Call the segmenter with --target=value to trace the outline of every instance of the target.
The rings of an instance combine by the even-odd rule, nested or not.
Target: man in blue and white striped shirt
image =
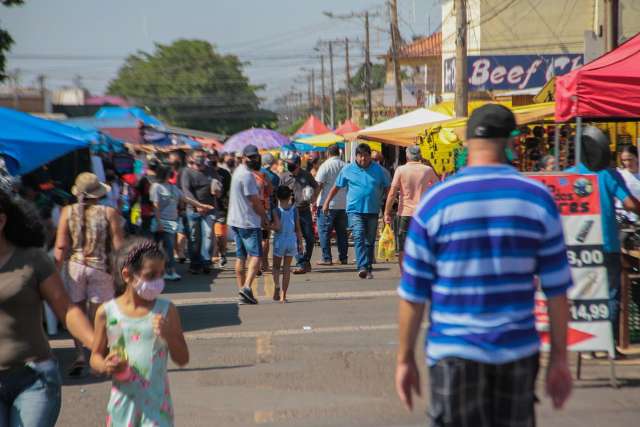
[[[567,289],[572,285],[560,218],[553,198],[544,186],[523,176],[505,162],[505,149],[516,124],[512,111],[499,105],[489,104],[474,111],[467,125],[468,166],[447,181],[432,188],[423,198],[413,217],[405,243],[402,279],[398,290],[400,297],[400,340],[395,384],[401,398],[411,409],[413,389],[419,392],[419,378],[415,361],[414,348],[427,300],[430,304],[426,351],[430,374],[431,396],[429,415],[432,426],[534,426],[535,381],[538,369],[539,338],[535,326],[534,310],[535,276],[539,277],[542,289],[548,298],[551,333],[551,355],[547,378],[547,391],[557,408],[561,407],[571,391],[571,378],[567,363],[566,336],[568,317]]]

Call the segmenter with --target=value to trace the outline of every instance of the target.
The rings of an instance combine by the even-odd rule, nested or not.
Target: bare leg
[[[272,272],[274,283],[275,289],[273,299],[278,301],[280,298],[280,270],[281,266],[282,258],[274,255],[273,258]]]
[[[236,278],[237,285],[239,289],[242,289],[244,285],[246,277],[245,269],[246,259],[242,258],[238,258],[237,257],[235,266]]]
[[[287,301],[286,296],[290,281],[290,277],[291,273],[290,268],[293,257],[289,256],[285,256],[284,259],[283,267],[282,290],[280,300],[283,303]]]
[[[248,256],[248,271],[245,278],[244,283],[244,287],[250,288],[253,281],[257,276],[258,271],[260,267],[261,257],[255,256]],[[237,272],[237,267],[236,270]]]
[[[264,271],[268,271],[269,267],[268,257],[269,255],[270,241],[269,239],[266,239],[262,240],[262,270]]]
[[[177,259],[182,259],[186,258],[185,253],[187,242],[187,238],[185,234],[183,233],[178,233],[176,239],[177,237],[176,247],[175,251]]]

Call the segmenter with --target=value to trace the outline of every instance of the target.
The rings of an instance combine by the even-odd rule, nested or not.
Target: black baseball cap
[[[253,144],[249,144],[243,148],[242,154],[246,157],[249,157],[259,155],[259,151],[257,147]]]
[[[474,110],[467,122],[466,135],[467,139],[478,138],[486,139],[497,138],[506,138],[510,137],[517,127],[515,117],[511,110],[499,104],[486,104]]]

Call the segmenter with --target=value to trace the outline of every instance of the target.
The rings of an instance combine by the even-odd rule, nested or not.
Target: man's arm
[[[420,329],[425,309],[425,303],[415,303],[401,299],[399,305],[399,343],[397,355],[396,378],[396,389],[400,398],[409,410],[412,410],[413,404],[412,392],[414,391],[420,397],[421,391],[419,372],[417,368],[415,357],[415,345]]]
[[[60,271],[63,265],[71,245],[71,241],[69,233],[68,218],[70,207],[66,205],[62,210],[58,224],[55,246],[54,255],[56,266]]]
[[[324,213],[327,214],[329,210],[330,203],[340,189],[334,185],[331,190],[330,190],[324,203],[322,208]]]
[[[255,194],[248,197],[252,206],[252,207],[256,213],[258,215],[263,219],[263,223],[266,219],[264,207],[261,200],[257,194]]]
[[[399,189],[399,177],[400,173],[397,169],[392,181],[386,201],[385,205],[384,216],[385,223],[390,224],[392,221],[392,211],[393,205],[396,199]]]
[[[640,214],[640,201],[631,195],[630,195],[623,200],[623,206],[625,210],[633,212],[637,214]]]
[[[196,200],[196,198],[193,194],[190,189],[191,185],[191,174],[190,174],[188,169],[184,169],[184,170],[181,177],[181,181],[182,191],[185,198],[187,200],[191,199],[192,200]]]
[[[569,305],[566,295],[561,295],[548,299],[548,311],[550,322],[550,338],[551,344],[549,364],[547,369],[546,382],[546,392],[551,397],[554,408],[561,409],[571,393],[572,387],[572,379],[567,360],[567,332],[569,316]]]

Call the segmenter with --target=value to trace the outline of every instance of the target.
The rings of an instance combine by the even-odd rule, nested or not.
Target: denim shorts
[[[32,365],[36,373],[36,378],[34,382],[24,388],[11,402],[0,400],[0,425],[10,427],[26,426],[43,427],[51,427],[55,426],[61,407],[61,387],[62,381],[56,361],[52,359],[47,361]]]
[[[244,259],[248,256],[255,257],[260,257],[262,252],[261,241],[262,243],[262,233],[260,228],[243,229],[245,228],[232,227],[235,236],[236,252],[236,257]]]

